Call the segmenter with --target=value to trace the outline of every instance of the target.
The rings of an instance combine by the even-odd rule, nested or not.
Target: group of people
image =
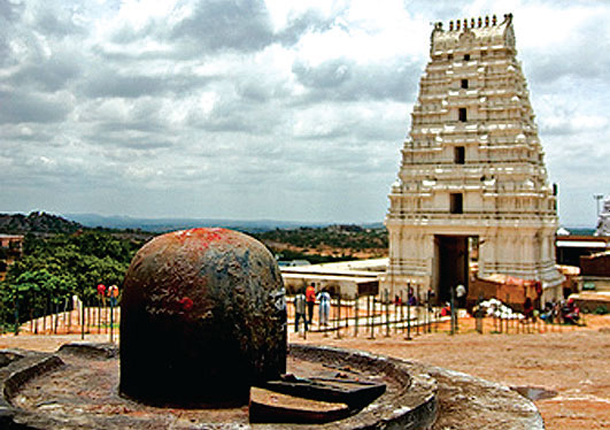
[[[118,303],[119,293],[119,289],[116,285],[112,285],[107,287],[103,284],[98,284],[97,289],[98,300],[99,300],[101,304],[105,306],[106,302],[106,298],[108,298],[111,306],[116,307]]]
[[[331,295],[326,289],[323,289],[317,293],[314,284],[309,284],[305,289],[297,293],[294,300],[295,310],[295,332],[299,332],[299,326],[301,319],[303,322],[305,331],[308,331],[313,322],[313,318],[316,301],[318,302],[319,310],[319,325],[324,326],[328,325],[330,310]]]
[[[580,321],[580,310],[572,298],[567,300],[555,301],[550,301],[546,302],[544,307],[540,314],[541,319],[547,322],[555,322],[578,325]]]

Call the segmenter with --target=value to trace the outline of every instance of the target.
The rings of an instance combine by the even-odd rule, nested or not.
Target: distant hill
[[[20,234],[31,233],[73,233],[84,227],[81,224],[71,221],[59,216],[42,212],[33,212],[28,215],[20,214],[0,214],[0,233],[7,233]]]
[[[65,214],[66,218],[76,221],[88,227],[94,228],[99,227],[118,229],[139,229],[152,232],[162,232],[192,228],[203,227],[221,227],[254,233],[267,231],[277,229],[287,229],[303,227],[324,227],[329,224],[268,220],[255,220],[251,221],[245,220],[211,219],[179,218],[136,218],[125,216],[103,216],[95,214]]]

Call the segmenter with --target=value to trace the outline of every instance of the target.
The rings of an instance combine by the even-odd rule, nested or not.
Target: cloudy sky
[[[417,83],[428,59],[431,22],[491,14],[513,13],[520,60],[527,78],[551,181],[560,184],[560,222],[565,225],[594,225],[596,221],[595,193],[610,194],[610,114],[610,2],[602,0],[460,1],[200,0],[135,1],[101,0],[0,0],[0,212],[44,210],[56,213],[91,213],[154,217],[202,217],[337,222],[382,221],[388,206],[387,194],[399,167],[400,149],[410,128],[410,114],[418,93]]]

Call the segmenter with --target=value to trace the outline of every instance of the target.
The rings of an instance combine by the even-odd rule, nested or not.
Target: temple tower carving
[[[430,58],[420,82],[420,92],[412,113],[411,131],[403,146],[400,170],[389,194],[390,206],[385,221],[389,234],[389,268],[381,284],[396,294],[410,283],[435,290],[440,301],[447,297],[449,286],[468,283],[469,272],[483,277],[495,274],[506,274],[524,279],[541,281],[545,298],[557,296],[562,277],[555,267],[555,233],[558,226],[555,189],[549,183],[525,78],[518,60],[511,13],[500,22],[495,16],[451,21],[446,31],[441,23],[436,23],[431,35]]]

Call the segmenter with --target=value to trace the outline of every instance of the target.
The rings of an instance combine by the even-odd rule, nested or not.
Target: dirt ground
[[[538,388],[551,392],[552,397],[535,400],[548,430],[581,430],[610,429],[610,315],[602,316],[587,316],[587,328],[562,327],[543,333],[498,334],[481,335],[475,332],[473,320],[460,321],[460,335],[449,336],[446,326],[440,325],[437,332],[416,335],[413,331],[411,340],[405,340],[405,332],[393,333],[387,338],[383,329],[376,333],[375,339],[370,339],[362,329],[358,338],[353,337],[353,330],[345,331],[339,340],[334,333],[309,333],[306,340],[290,331],[290,342],[331,345],[368,351],[448,368],[514,387],[527,387]],[[6,335],[0,337],[0,348],[20,348],[44,351],[54,351],[63,343],[80,339],[79,335],[59,336],[18,336]],[[108,341],[108,335],[87,335],[86,341]],[[491,321],[485,333],[490,333]]]
[[[535,401],[548,430],[579,430],[610,429],[610,316],[587,316],[587,328],[555,327],[553,332],[510,334],[479,334],[474,331],[474,320],[460,322],[461,333],[452,337],[448,333],[448,327],[442,325],[437,333],[418,335],[412,334],[412,340],[405,340],[405,334],[401,333],[385,337],[385,331],[378,332],[374,341],[363,334],[355,339],[352,332],[338,340],[335,334],[324,335],[316,333],[309,333],[306,341],[291,332],[291,342],[304,342],[364,350],[452,369],[512,387],[533,387],[556,393],[553,397]],[[490,333],[491,320],[485,332]]]

